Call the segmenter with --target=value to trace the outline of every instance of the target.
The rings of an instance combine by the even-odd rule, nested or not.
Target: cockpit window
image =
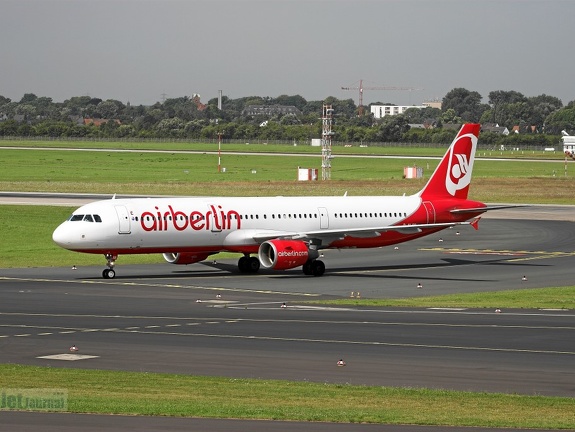
[[[101,223],[102,221],[101,217],[98,215],[94,215],[86,214],[88,215],[80,214],[73,214],[69,219],[69,221],[77,221],[96,222]]]

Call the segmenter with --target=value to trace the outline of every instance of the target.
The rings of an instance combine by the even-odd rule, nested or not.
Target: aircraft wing
[[[329,244],[333,241],[342,239],[346,237],[364,238],[377,237],[382,233],[388,231],[396,231],[403,234],[416,234],[421,232],[425,229],[442,228],[446,228],[459,225],[470,225],[477,229],[477,224],[480,218],[476,218],[470,221],[458,222],[420,224],[398,225],[351,229],[323,229],[306,232],[296,232],[265,230],[266,231],[255,231],[249,235],[256,242],[261,243],[268,240],[277,239],[308,240],[322,240],[323,245]]]

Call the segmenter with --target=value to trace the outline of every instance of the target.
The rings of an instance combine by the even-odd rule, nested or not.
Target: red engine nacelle
[[[317,258],[317,251],[310,251],[306,243],[302,241],[294,240],[269,240],[261,244],[258,251],[258,257],[261,264],[264,268],[271,268],[277,270],[282,270],[294,268],[305,264],[308,260]]]
[[[168,263],[180,265],[185,265],[194,263],[205,260],[210,254],[186,253],[164,253],[163,256]]]

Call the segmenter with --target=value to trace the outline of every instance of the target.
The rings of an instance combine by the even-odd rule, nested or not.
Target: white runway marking
[[[284,292],[268,290],[241,289],[235,288],[199,286],[193,285],[167,284],[156,284],[144,282],[124,282],[113,280],[73,280],[55,279],[33,278],[20,278],[0,276],[0,280],[15,281],[43,282],[48,283],[92,284],[99,285],[134,286],[157,288],[170,288],[192,290],[214,291],[225,292],[245,293],[268,294],[291,296],[319,297],[320,294],[297,292]],[[206,300],[206,302],[215,302],[217,301]]]
[[[89,359],[95,358],[99,358],[99,356],[87,355],[73,354],[69,354],[65,353],[67,354],[61,354],[42,356],[36,358],[54,360],[73,361]]]

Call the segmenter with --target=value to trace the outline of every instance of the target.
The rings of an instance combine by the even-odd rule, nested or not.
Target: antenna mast
[[[333,116],[334,111],[331,104],[324,104],[322,111],[322,136],[321,140],[322,152],[322,180],[327,180],[331,179],[332,139],[334,134],[332,130]]]

